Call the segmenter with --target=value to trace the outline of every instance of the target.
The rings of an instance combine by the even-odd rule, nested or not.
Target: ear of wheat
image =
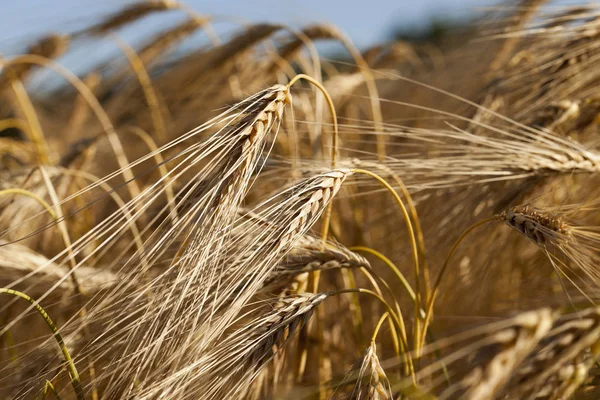
[[[390,400],[394,398],[392,394],[391,388],[386,374],[380,363],[379,359],[376,353],[376,346],[374,343],[366,349],[359,367],[354,373],[356,376],[356,384],[353,389],[350,398],[354,399],[373,400]]]
[[[532,398],[535,394],[552,393],[553,398],[569,397],[582,383],[598,356],[595,347],[600,339],[600,327],[598,323],[598,308],[593,308],[580,312],[566,315],[555,321],[552,328],[545,336],[531,353],[516,370],[506,388],[507,396],[511,398]]]
[[[546,213],[527,204],[522,206],[518,206],[502,212],[498,217],[507,223],[506,224],[519,232],[539,246],[550,245],[554,244],[558,246],[562,242],[567,241],[571,233],[568,225],[564,222],[562,218]]]
[[[595,265],[595,254],[597,250],[597,237],[595,230],[567,223],[561,215],[527,205],[514,207],[502,212],[498,217],[511,227],[516,230],[542,250],[556,271],[559,279],[566,278],[585,297],[590,290],[586,288],[598,284],[599,272]],[[577,278],[577,274],[583,274],[584,278]],[[568,273],[575,274],[572,278]],[[566,290],[564,284],[562,290]]]
[[[97,25],[92,27],[87,30],[87,33],[95,35],[101,35],[120,28],[127,24],[134,22],[152,13],[166,10],[175,6],[175,2],[168,0],[153,0],[151,1],[146,1],[133,4],[110,16]]]

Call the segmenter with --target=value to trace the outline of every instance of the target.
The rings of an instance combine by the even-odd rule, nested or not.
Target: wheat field
[[[22,55],[0,58],[0,399],[445,399],[600,399],[600,237],[600,30],[600,5],[567,6],[541,0],[518,0],[486,11],[481,17],[432,41],[391,41],[359,50],[345,33],[328,24],[309,25],[300,30],[277,24],[233,24],[229,35],[217,34],[212,25],[222,21],[175,0],[139,2],[98,18],[83,31],[51,33],[31,43]],[[91,51],[100,43],[111,43],[120,54],[78,74],[63,66],[62,57],[76,51]],[[178,14],[181,22],[133,45],[120,38],[120,29],[140,26],[167,13]],[[317,51],[319,42],[332,43],[344,52],[336,57]],[[31,85],[42,76],[47,88]]]

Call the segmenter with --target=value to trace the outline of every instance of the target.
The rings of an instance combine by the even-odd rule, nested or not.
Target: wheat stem
[[[330,96],[327,91],[322,84],[313,78],[307,75],[303,74],[298,74],[286,85],[288,89],[296,82],[301,79],[305,80],[312,84],[320,90],[324,96],[326,100],[332,116],[333,126],[332,150],[331,153],[332,169],[336,168],[337,159],[338,151],[338,140],[339,134],[338,129],[337,116],[333,102]]]
[[[123,147],[115,130],[108,116],[98,100],[90,89],[73,73],[61,65],[49,59],[35,55],[25,55],[6,61],[1,61],[4,67],[21,64],[34,64],[46,67],[52,69],[68,81],[82,96],[90,106],[101,124],[113,149],[122,174],[128,184],[127,186],[132,198],[140,194],[140,190],[131,169]]]
[[[2,293],[18,297],[30,303],[42,317],[49,327],[53,334],[53,335],[61,350],[67,366],[71,380],[71,383],[76,394],[78,400],[84,400],[84,396],[78,372],[67,348],[57,328],[45,310],[33,299],[29,296],[21,292],[12,289],[0,288],[0,295]]]
[[[40,163],[43,164],[48,164],[49,160],[49,150],[44,135],[43,130],[31,100],[22,82],[18,78],[14,77],[10,78],[11,86],[19,104],[27,121],[29,128],[27,131],[37,150]]]
[[[380,318],[377,324],[376,325],[370,341],[371,346],[375,343],[377,335],[383,323],[389,316],[389,312],[386,311]],[[390,316],[390,319],[393,323],[393,318],[392,320]]]
[[[16,363],[18,359],[18,352],[17,354],[14,338],[10,329],[7,329],[4,334],[0,336],[1,340],[2,338],[6,343],[10,359],[12,363]],[[0,325],[4,325],[5,323],[4,317],[0,314]]]
[[[84,294],[75,273],[77,266],[71,240],[65,220],[60,201],[57,195],[56,191],[44,166],[40,166],[39,169],[50,197],[53,201],[57,217],[57,224],[63,240],[66,250],[69,255],[69,270],[74,289],[76,295],[83,296]],[[79,314],[81,318],[84,338],[90,338],[91,334],[88,325],[85,321],[87,314],[87,309],[83,301],[83,297],[78,297],[81,306]],[[88,370],[90,375],[92,398],[94,400],[98,399],[97,389],[95,383],[95,367],[91,359],[88,363]]]
[[[387,282],[383,278],[378,277],[394,301],[395,310],[402,324],[400,332],[398,331],[393,321],[390,322],[390,333],[395,353],[400,361],[402,358],[402,351],[399,338],[401,334],[401,340],[408,343],[406,330],[403,317],[400,306],[394,296],[394,293]],[[376,293],[383,298],[383,294],[377,282],[371,272],[367,268],[363,267],[359,269],[369,281],[374,288]],[[407,362],[406,368],[408,368],[408,364]],[[408,375],[408,369],[406,371]]]
[[[125,55],[141,86],[149,108],[152,121],[157,138],[162,143],[167,142],[167,136],[165,123],[162,108],[148,72],[145,67],[143,62],[134,49],[116,35],[114,35],[116,43]]]
[[[444,274],[449,264],[450,259],[464,238],[473,230],[489,222],[497,220],[497,217],[491,217],[478,222],[472,225],[461,234],[452,247],[439,273],[435,283],[430,297],[427,302],[426,313],[424,320],[423,333],[421,337],[421,342],[420,349],[424,345],[425,339],[425,334],[427,331],[428,324],[432,316],[433,306]]]
[[[419,250],[419,259],[422,264],[423,274],[423,280],[424,296],[426,300],[429,296],[430,286],[429,276],[430,278],[429,268],[426,257],[426,250],[423,232],[417,210],[411,195],[403,181],[392,169],[379,163],[364,162],[360,160],[357,160],[359,166],[367,166],[377,168],[383,171],[389,175],[391,179],[395,181],[406,200],[408,210],[411,216],[415,231]],[[420,292],[420,276],[415,277],[416,290]]]
[[[61,400],[61,399],[53,384],[48,380],[46,380],[41,396],[42,400],[46,399],[48,393],[52,394],[52,395],[55,400]]]
[[[416,295],[414,291],[404,276],[395,264],[388,258],[381,253],[371,248],[364,246],[354,246],[349,248],[349,250],[354,251],[365,252],[375,256],[385,263],[392,271],[397,277],[400,281],[408,293],[412,301],[415,302],[416,300]],[[423,319],[425,314],[422,308],[419,313]]]
[[[402,323],[399,318],[391,307],[383,297],[376,293],[370,290],[362,288],[358,288],[354,289],[342,289],[334,292],[330,292],[329,295],[337,295],[347,293],[360,293],[367,294],[375,298],[384,306],[398,328],[402,331]],[[414,384],[416,384],[416,380],[413,362],[408,349],[408,345],[405,340],[401,340],[401,344],[404,355],[408,365],[409,373]]]
[[[18,194],[26,196],[33,199],[41,205],[53,219],[53,220],[57,220],[57,216],[50,205],[44,200],[39,196],[34,193],[24,189],[16,188],[11,188],[9,189],[0,190],[0,196],[7,195],[11,195]]]
[[[410,217],[407,210],[398,194],[386,180],[377,174],[367,170],[361,169],[354,169],[354,173],[360,173],[365,174],[373,178],[383,185],[394,198],[399,207],[404,217],[409,236],[412,252],[415,278],[418,283],[419,271],[419,263],[417,243]],[[420,352],[418,351],[420,332],[420,318],[419,316],[421,308],[420,303],[420,294],[418,290],[415,294],[414,302],[415,308],[414,340],[417,354]],[[401,283],[405,284],[406,280]],[[406,283],[408,287],[410,286]]]
[[[353,316],[352,321],[356,339],[358,343],[362,345],[364,341],[363,328],[363,317],[362,308],[359,301],[356,297],[352,297],[352,306]],[[348,269],[341,269],[340,272],[344,283],[344,287],[353,288],[357,287],[355,278],[352,270]]]

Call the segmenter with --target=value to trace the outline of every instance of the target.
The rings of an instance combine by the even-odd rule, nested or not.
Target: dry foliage
[[[600,131],[600,7],[559,7],[543,1],[525,0],[491,11],[464,29],[449,32],[439,42],[389,42],[361,52],[333,25],[311,25],[298,31],[274,23],[241,27],[228,38],[215,35],[212,20],[178,2],[164,0],[133,4],[80,31],[48,35],[27,47],[26,54],[0,60],[0,398],[121,399],[595,399],[600,397],[600,289]],[[123,52],[121,59],[106,60],[78,78],[58,62],[64,52],[110,40]],[[118,30],[166,12],[181,14],[182,22],[132,48],[117,37]],[[320,56],[313,45],[320,40],[337,41],[349,54],[335,61]],[[34,92],[29,82],[43,69],[54,71],[62,82]],[[178,43],[194,39],[199,45],[182,49]]]

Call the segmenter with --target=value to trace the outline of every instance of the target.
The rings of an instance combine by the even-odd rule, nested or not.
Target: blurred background
[[[219,37],[225,41],[245,24],[266,23],[284,24],[292,28],[300,29],[313,24],[330,23],[346,34],[360,50],[365,50],[374,45],[393,40],[421,41],[435,43],[449,31],[466,26],[474,19],[492,11],[507,10],[520,2],[516,1],[488,0],[378,0],[358,1],[338,0],[186,0],[185,4],[200,14],[213,17],[211,26]],[[65,34],[74,34],[121,10],[125,7],[140,2],[136,0],[22,0],[16,1],[2,0],[3,23],[0,29],[0,55],[13,56],[25,53],[28,46],[41,36],[50,32]],[[76,74],[82,74],[107,60],[119,60],[123,55],[116,45],[115,38],[109,35],[98,39],[84,39],[84,45],[71,46],[75,49],[57,60]],[[155,34],[176,26],[188,18],[181,10],[152,14],[116,32],[119,37],[136,48]],[[205,33],[199,30],[183,41],[171,54],[211,45]],[[323,40],[316,43],[319,53],[326,58],[335,59],[347,56],[340,42]],[[46,79],[51,72],[42,70],[34,74],[27,85],[38,90],[50,89],[56,80]],[[545,7],[562,7],[575,4],[589,4],[595,1],[567,0],[558,0],[546,3]]]
[[[434,40],[448,29],[464,25],[486,11],[507,5],[499,0],[379,0],[359,1],[337,0],[188,0],[184,2],[198,13],[214,17],[212,27],[220,37],[226,39],[243,24],[260,22],[284,24],[297,29],[316,23],[331,23],[347,35],[359,49],[363,50],[375,44],[394,39],[423,40]],[[75,33],[137,1],[109,0],[102,1],[88,0],[22,0],[16,1],[2,0],[3,23],[0,29],[0,53],[6,56],[23,54],[29,44],[48,32]],[[77,73],[83,73],[96,64],[112,58],[116,59],[123,56],[113,40],[105,38],[96,41],[91,45],[80,46],[57,61]],[[152,15],[119,31],[118,36],[133,45],[142,43],[152,34],[176,25],[187,18],[180,10]],[[317,46],[322,55],[334,57],[345,52],[340,44],[334,41],[319,41]],[[184,50],[209,44],[205,35],[200,31],[183,42],[177,49]],[[27,85],[39,89],[51,87],[42,85],[50,71],[39,71]]]
[[[500,0],[375,0],[364,1],[330,0],[189,0],[185,2],[199,13],[216,16],[215,28],[223,32],[232,21],[224,17],[236,18],[238,22],[271,22],[284,23],[294,27],[298,27],[317,22],[328,22],[332,23],[349,35],[358,47],[362,48],[390,38],[397,30],[425,31],[438,21],[453,22],[463,22],[490,7],[500,5]],[[25,42],[40,34],[57,29],[64,31],[76,31],[96,21],[101,17],[134,2],[111,0],[102,1],[88,0],[22,0],[14,1],[4,0],[2,6],[3,21],[0,42],[1,50],[6,54],[18,51]],[[143,35],[149,27],[159,28],[184,17],[179,13],[173,13],[172,19],[165,19],[164,14],[156,18],[153,24],[143,23],[144,30],[128,36]]]

